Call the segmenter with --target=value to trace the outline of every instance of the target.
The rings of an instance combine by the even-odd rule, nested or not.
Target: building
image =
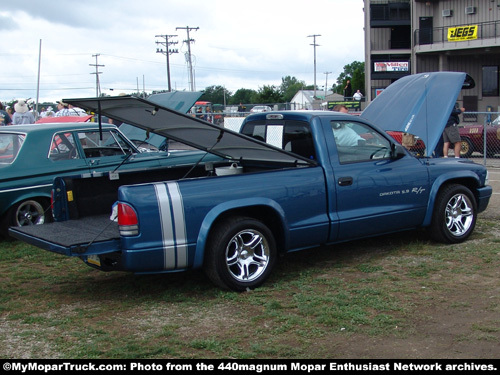
[[[469,112],[500,111],[500,72],[500,0],[364,0],[365,22],[365,60],[366,96],[368,101],[374,99],[379,92],[396,80],[406,75],[434,71],[462,71],[470,75],[475,81],[475,87],[467,90],[463,90],[458,99],[461,105]]]
[[[325,97],[333,94],[333,92],[328,90],[326,92],[318,90],[314,91],[315,90],[299,90],[290,101],[290,105],[292,110],[306,110],[321,109],[321,104],[325,101]],[[316,93],[316,97],[313,95]]]

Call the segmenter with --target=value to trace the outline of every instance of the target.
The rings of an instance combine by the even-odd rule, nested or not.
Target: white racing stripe
[[[187,267],[187,244],[185,218],[182,197],[177,183],[173,182],[169,183],[158,183],[154,184],[157,198],[160,215],[164,256],[164,268],[169,270],[183,268]]]

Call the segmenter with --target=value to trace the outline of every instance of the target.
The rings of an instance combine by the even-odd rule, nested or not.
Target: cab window
[[[337,151],[340,163],[350,163],[368,161],[376,159],[385,159],[390,158],[391,146],[390,142],[379,133],[367,125],[360,123],[348,121],[339,121],[333,120],[330,122],[337,148]]]

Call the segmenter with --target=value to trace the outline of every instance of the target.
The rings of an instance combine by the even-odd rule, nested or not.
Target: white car
[[[251,113],[255,113],[266,112],[272,111],[272,108],[269,106],[254,106],[250,111]]]

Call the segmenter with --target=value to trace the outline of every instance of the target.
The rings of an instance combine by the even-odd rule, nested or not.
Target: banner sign
[[[452,27],[448,28],[448,41],[451,42],[462,41],[473,40],[477,39],[477,33],[478,25],[470,25],[466,26]]]
[[[374,71],[377,72],[408,72],[409,70],[409,62],[374,62]]]

